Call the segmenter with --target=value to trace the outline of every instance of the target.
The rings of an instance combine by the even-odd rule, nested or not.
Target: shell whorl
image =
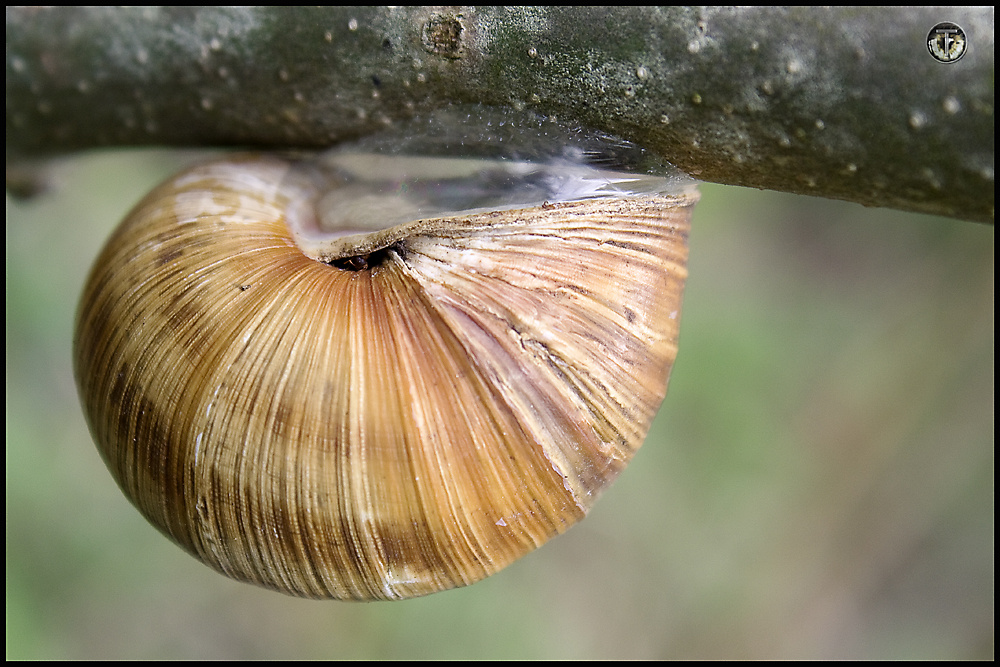
[[[495,572],[579,521],[640,446],[664,395],[676,348],[692,194],[610,197],[459,215],[404,226],[384,247],[337,251],[364,260],[353,271],[307,248],[295,231],[322,193],[316,178],[297,176],[289,161],[271,156],[250,156],[195,167],[169,180],[138,205],[108,242],[88,280],[78,317],[74,354],[78,384],[93,436],[118,485],[150,521],[198,559],[232,577],[299,596],[350,599],[403,599],[474,582]]]

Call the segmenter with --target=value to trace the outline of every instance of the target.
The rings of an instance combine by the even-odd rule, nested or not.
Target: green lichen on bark
[[[7,10],[7,165],[20,159],[98,146],[128,145],[322,147],[373,132],[412,116],[459,102],[525,109],[617,135],[645,147],[703,180],[787,191],[988,222],[993,221],[993,9],[917,8],[361,8],[64,8]],[[928,55],[924,40],[933,24],[947,20],[960,24],[970,38],[968,54],[955,64],[940,64]]]

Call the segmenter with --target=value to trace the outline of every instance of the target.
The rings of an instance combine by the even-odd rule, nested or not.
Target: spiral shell
[[[315,228],[325,178],[275,156],[242,156],[193,168],[167,181],[142,201],[112,236],[91,273],[79,311],[74,354],[79,390],[99,451],[124,493],[153,524],[198,559],[229,576],[290,594],[312,598],[399,599],[469,584],[496,572],[580,520],[639,447],[662,400],[676,351],[692,192],[611,197],[455,214],[318,244],[303,229]]]

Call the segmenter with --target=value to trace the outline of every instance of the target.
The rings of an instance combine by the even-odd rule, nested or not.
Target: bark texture
[[[122,145],[324,147],[448,105],[472,103],[529,110],[613,134],[639,144],[702,180],[800,193],[992,223],[994,193],[994,8],[738,8],[648,7],[574,8],[24,8],[7,10],[7,167],[25,159],[92,147]],[[968,50],[960,61],[944,65],[931,57],[925,44],[930,29],[941,20],[959,24],[968,36]]]

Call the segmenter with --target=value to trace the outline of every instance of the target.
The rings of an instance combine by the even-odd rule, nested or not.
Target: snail
[[[136,206],[107,242],[84,288],[74,339],[74,370],[88,422],[103,459],[127,497],[153,525],[202,562],[231,577],[297,596],[353,600],[404,599],[468,584],[494,573],[579,521],[638,449],[662,400],[676,352],[690,213],[698,195],[689,181],[615,172],[584,147],[539,159],[466,155],[470,142],[456,156],[381,154],[365,146],[316,160],[270,155],[238,155],[190,168],[161,185]]]

